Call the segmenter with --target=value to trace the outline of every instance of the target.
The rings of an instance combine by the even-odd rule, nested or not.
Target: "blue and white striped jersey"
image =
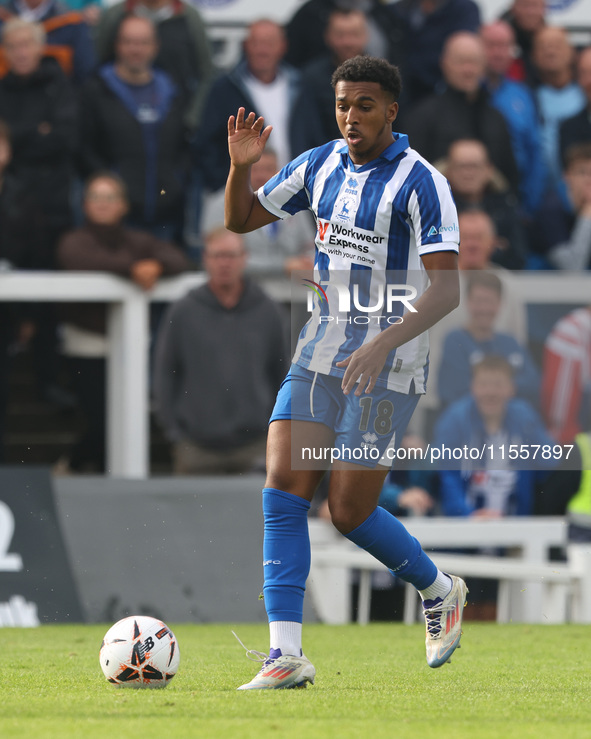
[[[426,291],[429,281],[420,256],[437,251],[458,251],[459,233],[457,214],[448,183],[441,174],[409,146],[407,135],[394,134],[393,143],[376,159],[358,168],[351,162],[345,140],[336,140],[301,154],[256,192],[260,202],[270,212],[281,219],[308,208],[314,214],[317,226],[314,282],[325,291],[314,298],[310,319],[301,332],[293,360],[297,364],[319,373],[342,377],[345,370],[334,365],[393,323],[402,313],[402,302],[387,299],[389,295],[404,295],[411,301]],[[416,392],[424,394],[428,362],[428,336],[426,332],[390,353],[377,384],[407,394],[413,381]],[[408,286],[406,290],[394,290],[391,285]]]

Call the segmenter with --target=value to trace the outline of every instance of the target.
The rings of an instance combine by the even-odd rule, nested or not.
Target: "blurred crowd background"
[[[574,444],[583,471],[591,453],[591,289],[588,304],[555,304],[530,310],[520,295],[519,275],[534,270],[562,281],[591,268],[591,44],[585,31],[551,24],[544,0],[509,0],[496,17],[483,18],[483,5],[470,0],[311,0],[297,4],[285,25],[261,16],[241,28],[239,60],[228,65],[198,6],[179,0],[127,0],[106,6],[83,0],[8,0],[0,8],[0,271],[7,275],[26,270],[109,272],[150,291],[161,277],[203,270],[206,283],[170,306],[153,306],[151,320],[152,473],[185,474],[241,473],[263,468],[266,424],[276,391],[289,365],[289,306],[274,303],[264,291],[265,280],[312,268],[315,224],[306,213],[241,237],[223,230],[223,189],[228,170],[227,120],[241,105],[264,116],[274,129],[267,150],[251,174],[256,189],[298,153],[338,137],[330,78],[335,68],[347,58],[364,53],[381,56],[400,66],[404,85],[395,130],[409,134],[410,144],[447,176],[460,214],[462,306],[433,330],[428,413],[404,443],[504,444]],[[0,463],[50,464],[56,474],[105,473],[105,358],[108,353],[104,304],[0,303]],[[509,464],[442,472],[407,464],[389,475],[382,502],[398,513],[493,516],[563,511],[583,478],[552,463],[528,472]]]

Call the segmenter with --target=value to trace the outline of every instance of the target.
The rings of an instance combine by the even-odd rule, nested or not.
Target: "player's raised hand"
[[[248,166],[259,160],[272,130],[272,126],[264,127],[264,117],[256,118],[254,113],[250,113],[245,118],[245,109],[240,106],[236,116],[230,116],[228,123],[228,140],[229,152],[232,163],[236,166]]]

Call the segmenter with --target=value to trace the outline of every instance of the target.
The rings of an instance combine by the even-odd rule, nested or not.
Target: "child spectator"
[[[543,458],[541,452],[533,458],[534,446],[552,445],[556,443],[544,428],[542,420],[526,401],[514,398],[513,370],[508,361],[502,357],[488,356],[474,367],[470,394],[454,403],[443,412],[436,425],[433,442],[435,447],[453,449],[468,449],[468,454],[459,461],[447,460],[441,463],[440,480],[440,494],[443,513],[450,516],[498,517],[505,515],[529,515],[533,512],[534,485],[540,470],[551,468],[555,461]],[[510,448],[525,449],[522,457],[511,459]],[[470,455],[470,450],[477,450],[477,457]]]

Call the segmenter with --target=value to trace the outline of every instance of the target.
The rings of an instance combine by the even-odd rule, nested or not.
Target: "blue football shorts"
[[[324,424],[334,431],[333,453],[331,461],[340,460],[368,467],[382,466],[391,467],[396,457],[396,450],[402,439],[420,397],[417,393],[404,394],[376,386],[370,394],[354,395],[353,391],[348,395],[344,395],[341,386],[342,378],[316,373],[293,364],[279,390],[270,420],[293,420],[314,422]]]

